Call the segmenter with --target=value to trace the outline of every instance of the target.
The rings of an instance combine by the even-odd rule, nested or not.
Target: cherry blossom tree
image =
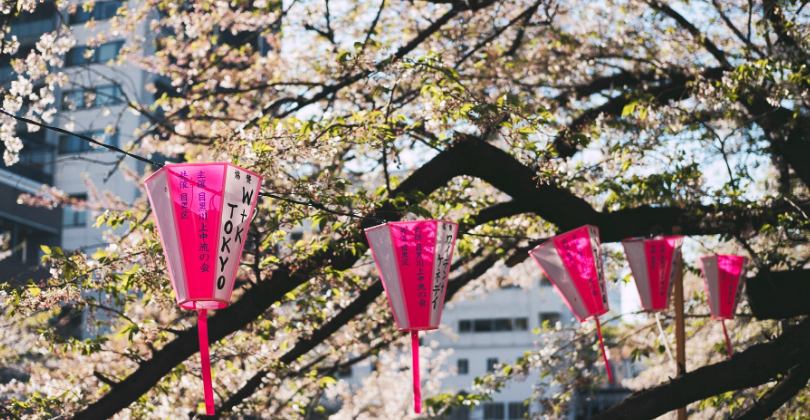
[[[694,261],[687,261],[688,373],[675,375],[654,324],[621,324],[608,330],[608,346],[651,367],[625,385],[639,391],[595,418],[652,419],[685,406],[699,419],[727,414],[736,419],[807,417],[810,328],[805,304],[810,172],[808,34],[806,0],[603,1],[512,0],[340,1],[329,0],[141,2],[126,3],[90,46],[121,35],[129,41],[111,66],[136,65],[151,73],[153,100],[140,100],[124,80],[111,79],[125,93],[121,111],[140,113],[148,122],[123,149],[140,156],[166,156],[177,161],[232,161],[266,176],[258,214],[253,222],[232,304],[209,319],[218,416],[260,418],[402,418],[409,396],[382,401],[374,395],[397,395],[401,348],[362,230],[379,222],[431,217],[460,222],[461,231],[447,295],[452,300],[508,281],[526,285],[538,279],[526,265],[527,251],[545,237],[589,223],[598,227],[606,247],[611,283],[625,282],[623,255],[613,244],[627,237],[674,233],[686,235],[693,253],[725,251],[748,254],[756,264],[738,320],[732,326],[735,356],[727,358],[718,325],[708,322],[706,299]],[[146,198],[124,204],[110,195],[86,204],[103,210],[96,223],[107,228],[109,245],[92,254],[48,248],[42,263],[51,271],[46,282],[2,279],[4,334],[0,360],[30,373],[30,379],[0,385],[1,413],[8,417],[93,419],[202,417],[196,325],[191,314],[176,307],[155,225]],[[538,333],[538,349],[478,380],[473,395],[443,395],[435,384],[426,387],[431,415],[442,415],[461,405],[475,405],[514,379],[537,382],[538,417],[561,418],[573,395],[597,384],[600,367],[591,330],[548,326]],[[16,77],[5,89],[1,130],[6,164],[13,164],[21,147],[16,116],[26,118],[31,131],[54,118],[54,94],[65,82],[62,57],[75,42],[68,25],[46,34],[26,57],[13,60]],[[62,336],[47,321],[68,306],[85,311],[90,339]],[[378,363],[379,369],[356,390],[335,381],[336,370],[357,363]],[[20,199],[35,205],[81,205],[50,189]],[[33,11],[37,2],[5,3],[3,27],[7,34],[15,14]],[[313,226],[303,240],[291,244],[286,236],[295,226]],[[142,188],[141,178],[123,159],[114,166]],[[14,55],[19,43],[7,36],[0,52]],[[75,13],[80,6],[57,2],[63,13]],[[441,353],[428,368],[442,373]],[[501,266],[513,267],[510,279],[500,278]]]

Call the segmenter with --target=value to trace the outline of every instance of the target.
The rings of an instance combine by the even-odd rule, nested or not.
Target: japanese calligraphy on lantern
[[[212,257],[209,251],[216,242],[216,233],[211,227],[216,223],[210,223],[209,218],[216,220],[220,213],[221,194],[206,187],[199,187],[207,183],[218,184],[222,182],[222,169],[207,164],[193,164],[175,168],[170,166],[167,168],[172,196],[180,198],[175,200],[175,211],[181,214],[176,224],[184,269],[186,275],[198,280],[186,283],[189,300],[211,296],[209,285],[213,283]]]
[[[229,167],[226,172],[227,178],[223,192],[223,208],[219,225],[218,244],[218,253],[215,290],[215,298],[229,300],[241,255],[247,235],[247,230],[258,195],[259,184],[253,179],[255,175],[236,167]]]
[[[231,164],[201,163],[168,165],[146,180],[146,187],[155,215],[177,300],[182,307],[189,309],[214,309],[227,306],[240,257],[244,247],[247,227],[258,198],[261,177]]]
[[[680,258],[680,254],[683,238],[679,236],[671,237],[639,238],[630,238],[622,241],[629,264],[639,293],[642,306],[645,310],[651,310],[655,311],[666,310],[669,304],[672,293],[676,271]]]
[[[453,248],[457,232],[457,224],[432,220],[427,221],[395,222],[367,229],[366,234],[398,326],[402,330],[420,330],[437,328],[440,321]]]
[[[749,258],[735,255],[714,255],[700,258],[701,269],[703,273],[706,291],[710,305],[712,319],[733,319],[740,299]]]
[[[607,312],[609,308],[608,304],[601,250],[599,240],[598,229],[592,226],[585,226],[559,235],[531,250],[530,254],[540,267],[579,321],[584,321]]]

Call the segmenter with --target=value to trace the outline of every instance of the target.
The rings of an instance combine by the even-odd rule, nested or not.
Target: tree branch
[[[391,193],[391,197],[408,196],[417,191],[427,196],[457,176],[466,175],[480,178],[517,200],[516,211],[531,211],[565,231],[589,223],[600,228],[603,242],[617,241],[629,236],[643,236],[653,232],[680,230],[681,234],[696,235],[727,233],[737,226],[760,226],[765,223],[779,223],[770,210],[707,207],[686,208],[646,207],[603,213],[597,212],[586,201],[555,185],[537,183],[534,171],[497,147],[467,135],[460,135],[460,140],[417,170]],[[361,257],[342,250],[346,243],[366,243],[361,231],[375,223],[368,219],[359,224],[358,233],[332,243],[303,260],[284,265],[272,272],[272,276],[247,290],[238,300],[209,319],[209,341],[215,342],[244,327],[261,315],[272,305],[284,299],[284,295],[310,279],[313,273],[327,263],[336,270],[349,270]],[[197,332],[195,327],[181,334],[158,351],[108,393],[75,415],[74,419],[107,419],[136,400],[148,391],[177,365],[198,351]],[[388,199],[369,216],[378,219],[399,220],[401,211]],[[498,210],[502,218],[508,213]],[[787,211],[796,211],[785,204]]]
[[[807,362],[810,352],[810,320],[805,320],[771,342],[754,345],[728,359],[712,365],[705,366],[649,389],[636,392],[618,404],[591,418],[591,420],[643,420],[652,419],[696,401],[730,391],[758,386],[771,381],[779,375],[786,373],[799,363]]]
[[[763,395],[754,405],[742,410],[739,414],[734,417],[734,420],[761,420],[770,418],[772,414],[807,386],[808,380],[810,380],[810,362],[803,362],[790,369],[784,379]]]

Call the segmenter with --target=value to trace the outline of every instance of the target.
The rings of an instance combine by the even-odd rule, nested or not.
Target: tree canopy
[[[362,230],[380,222],[431,217],[459,222],[461,232],[446,298],[458,298],[501,282],[531,283],[537,276],[502,277],[493,267],[526,265],[527,250],[544,238],[588,223],[599,228],[603,244],[629,237],[676,233],[686,235],[694,252],[730,251],[749,255],[756,266],[732,334],[738,353],[727,359],[718,325],[708,322],[706,299],[695,260],[687,263],[688,372],[675,378],[654,326],[622,325],[609,330],[609,343],[631,358],[646,360],[651,367],[626,385],[641,391],[594,418],[651,419],[686,405],[700,419],[726,413],[736,419],[805,418],[810,372],[810,322],[800,300],[806,277],[810,171],[810,81],[807,1],[793,0],[606,0],[425,0],[165,1],[126,2],[108,24],[91,21],[86,25],[98,32],[91,47],[120,36],[128,40],[110,67],[137,66],[152,74],[148,99],[115,71],[72,80],[61,66],[75,39],[67,24],[42,37],[35,49],[19,57],[17,40],[6,37],[1,53],[11,57],[16,76],[4,91],[3,109],[34,121],[53,122],[55,93],[72,85],[118,84],[126,101],[103,112],[135,112],[146,119],[123,148],[134,154],[178,161],[229,161],[266,176],[231,306],[218,311],[208,320],[219,415],[311,419],[326,395],[344,402],[335,418],[402,418],[410,399],[390,400],[393,411],[369,396],[377,389],[395,387],[402,336],[396,332]],[[110,243],[92,254],[49,248],[43,261],[51,276],[42,283],[3,279],[2,363],[29,370],[31,380],[0,385],[5,417],[92,419],[191,416],[202,396],[196,359],[197,333],[192,314],[175,305],[158,236],[146,197],[127,203],[112,194],[90,198]],[[547,328],[539,349],[477,381],[476,392],[460,399],[435,393],[429,408],[437,415],[460,404],[473,404],[510,381],[525,377],[542,385],[534,396],[551,419],[562,415],[571,392],[596,380],[593,334],[583,330]],[[82,340],[59,335],[47,321],[67,306],[85,311],[94,334]],[[333,380],[337,369],[370,359],[385,366],[360,390],[350,391]],[[21,147],[15,118],[4,114],[0,131],[7,164],[13,164]],[[616,283],[629,281],[620,247],[606,245],[609,280]],[[16,15],[42,6],[33,0],[5,4],[3,26],[8,33]],[[52,188],[21,200],[35,205],[64,205],[70,199]],[[142,177],[124,157],[114,164],[142,188]],[[285,238],[294,227],[312,225],[311,233],[293,244]],[[94,7],[59,2],[56,6],[67,13]]]

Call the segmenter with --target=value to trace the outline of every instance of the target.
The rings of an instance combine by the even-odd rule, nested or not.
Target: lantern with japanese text
[[[682,236],[660,236],[651,238],[629,238],[622,241],[626,256],[640,297],[641,305],[644,310],[654,312],[661,340],[670,359],[674,359],[658,313],[668,308],[681,258]]]
[[[601,248],[598,229],[593,226],[587,225],[556,236],[532,249],[530,254],[579,321],[584,322],[592,319],[596,321],[598,336],[609,380],[613,384],[613,378],[601,333],[601,327],[598,317],[609,310]]]
[[[684,237],[678,236],[670,237],[638,238],[625,239],[622,242],[640,297],[642,308],[648,311],[663,311],[668,308],[673,288],[675,275],[681,256],[681,248]]]
[[[418,331],[437,329],[440,322],[453,251],[458,228],[456,223],[434,220],[391,222],[364,230],[366,235],[399,331],[410,332],[412,341],[414,404],[414,411],[421,414],[421,385],[419,373],[419,344]]]
[[[228,163],[191,163],[187,164],[168,164],[145,180],[146,189],[155,217],[171,281],[180,308],[197,310],[199,339],[206,410],[209,415],[214,414],[214,407],[207,328],[207,311],[228,306],[252,215],[258,200],[261,176]]]
[[[733,319],[740,299],[749,258],[736,255],[713,255],[700,258],[701,269],[704,277],[705,287],[710,306],[711,315],[713,319],[721,321],[728,351],[728,356],[732,356],[732,348],[725,324],[725,320]]]

